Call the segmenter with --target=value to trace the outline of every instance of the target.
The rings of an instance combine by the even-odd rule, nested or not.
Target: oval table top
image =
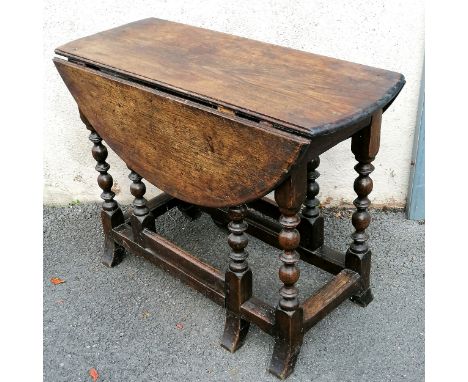
[[[228,109],[238,115],[260,122],[269,122],[272,127],[309,138],[331,133],[365,119],[379,109],[385,109],[396,97],[405,83],[404,76],[398,73],[296,50],[173,22],[152,18],[148,18],[73,41],[56,49],[57,54],[106,70],[128,79],[136,80],[215,107]]]

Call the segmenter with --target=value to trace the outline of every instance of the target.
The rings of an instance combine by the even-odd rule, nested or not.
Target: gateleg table
[[[401,74],[172,22],[151,18],[128,24],[71,42],[56,49],[55,65],[78,106],[81,118],[88,130],[103,200],[101,217],[105,235],[102,262],[109,267],[119,264],[125,252],[143,256],[226,308],[226,320],[221,345],[233,353],[243,344],[251,322],[274,337],[275,344],[269,371],[280,378],[285,378],[293,371],[305,332],[347,298],[364,307],[372,300],[369,278],[371,257],[366,230],[370,222],[368,196],[373,186],[370,176],[379,147],[382,114],[396,98],[406,81]],[[343,254],[324,245],[324,221],[320,211],[318,176],[319,156],[348,137],[357,163],[355,169],[358,175],[354,183],[356,210],[352,216],[354,231],[348,250]],[[229,228],[230,264],[226,271],[213,268],[158,234],[155,219],[176,206],[191,220],[207,212],[216,224]],[[252,273],[247,261],[248,233],[282,250],[279,269],[279,299],[276,306],[270,306],[252,294]],[[132,211],[125,216],[114,197],[113,182],[106,159],[108,154],[103,139],[129,167],[130,189],[134,198]],[[331,272],[334,278],[311,296],[300,296],[295,285],[299,278],[299,260]],[[153,199],[146,201],[143,178],[165,192]],[[274,190],[275,202],[264,197]]]

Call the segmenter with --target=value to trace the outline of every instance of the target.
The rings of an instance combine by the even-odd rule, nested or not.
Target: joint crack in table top
[[[57,54],[155,85],[201,101],[223,106],[236,112],[273,123],[273,128],[279,128],[307,137],[328,133],[357,122],[373,114],[376,110],[388,107],[406,82],[401,74],[345,61],[186,25],[153,18],[149,18],[73,41],[56,49]]]

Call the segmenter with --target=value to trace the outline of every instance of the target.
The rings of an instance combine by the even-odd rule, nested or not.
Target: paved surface
[[[100,375],[98,381],[278,381],[266,371],[273,349],[273,339],[253,326],[243,347],[232,355],[219,346],[224,321],[223,309],[143,259],[129,256],[116,268],[108,269],[99,263],[102,236],[97,205],[79,205],[65,208],[48,207],[44,208],[44,381],[92,381],[88,371],[94,367]],[[424,381],[424,225],[406,220],[401,212],[374,212],[370,243],[374,251],[372,281],[375,301],[365,309],[346,301],[306,334],[295,372],[287,381]],[[206,215],[191,224],[175,209],[157,221],[159,232],[221,269],[226,268],[228,248],[225,233],[214,225]],[[277,250],[251,238],[249,260],[254,273],[254,293],[272,304],[276,303],[279,286]],[[329,210],[326,214],[326,243],[344,252],[351,230],[350,220]],[[330,278],[328,274],[301,263],[300,293],[307,296]],[[54,285],[49,281],[54,276],[65,280],[64,284]]]

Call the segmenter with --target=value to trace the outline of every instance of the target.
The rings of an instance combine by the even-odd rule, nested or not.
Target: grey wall
[[[384,115],[381,151],[375,162],[374,191],[370,196],[374,204],[403,206],[406,200],[424,49],[423,0],[403,1],[262,1],[244,0],[204,1],[154,0],[150,1],[108,0],[92,1],[88,0],[74,1],[45,0],[44,49],[45,71],[45,101],[44,203],[65,204],[77,199],[84,201],[98,200],[99,195],[87,131],[79,120],[77,108],[51,62],[54,48],[71,40],[143,18],[156,17],[185,23],[311,52],[400,72],[406,76],[407,83],[398,99]],[[321,199],[333,205],[351,202],[355,197],[352,186],[356,174],[353,169],[355,163],[347,141],[323,155],[320,170]],[[108,159],[116,184],[117,199],[127,202],[131,199],[128,190],[127,168],[112,152]],[[150,188],[149,194],[157,191]]]

